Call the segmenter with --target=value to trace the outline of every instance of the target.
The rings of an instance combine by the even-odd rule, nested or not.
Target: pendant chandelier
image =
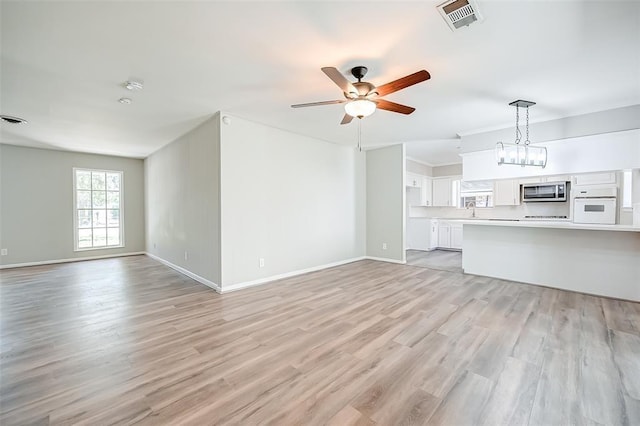
[[[535,105],[535,102],[520,100],[515,100],[508,105],[516,107],[516,130],[514,143],[509,143],[497,142],[496,147],[496,158],[498,165],[507,164],[525,166],[535,166],[545,168],[547,161],[547,151],[546,147],[538,146],[531,146],[529,138],[529,107]],[[519,126],[519,108],[522,107],[526,109],[526,138],[523,142]]]

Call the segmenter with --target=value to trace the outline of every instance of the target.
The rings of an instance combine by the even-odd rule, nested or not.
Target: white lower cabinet
[[[451,226],[450,237],[451,235],[450,242],[450,247],[456,249],[462,249],[463,235],[463,224],[454,224]]]
[[[450,246],[450,226],[451,225],[440,222],[438,228],[438,247],[445,248],[449,248]]]
[[[463,225],[459,223],[439,220],[437,228],[438,230],[438,248],[445,248],[462,250],[463,232]]]
[[[438,246],[438,221],[436,220],[431,220],[430,223],[430,232],[429,249],[432,250],[436,249]]]
[[[407,231],[406,240],[407,249],[422,250],[433,250],[437,248],[454,249],[461,250],[463,238],[463,225],[454,221],[424,218],[409,218],[407,222],[406,233]]]

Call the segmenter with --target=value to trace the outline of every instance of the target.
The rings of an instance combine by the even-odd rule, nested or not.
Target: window
[[[459,194],[457,206],[459,208],[473,207],[478,208],[488,208],[493,207],[493,181],[478,181],[470,182],[460,181],[459,186]]]
[[[632,170],[627,170],[623,172],[623,186],[622,203],[622,207],[628,209],[632,208]]]
[[[123,247],[122,200],[122,171],[91,170],[74,168],[74,218],[75,250],[84,250],[102,248]]]

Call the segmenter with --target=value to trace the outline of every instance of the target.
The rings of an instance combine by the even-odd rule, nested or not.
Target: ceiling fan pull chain
[[[362,153],[361,136],[361,124],[362,120],[360,118],[358,121],[358,143],[357,147],[360,153],[361,151]]]

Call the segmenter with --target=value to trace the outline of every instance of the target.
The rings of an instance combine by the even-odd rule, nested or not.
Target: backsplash
[[[570,202],[552,202],[530,203],[524,203],[518,206],[498,206],[491,208],[475,208],[475,216],[479,218],[516,219],[521,219],[525,216],[564,216],[571,217]],[[410,207],[410,217],[427,217],[450,218],[468,218],[472,216],[473,209],[462,209],[451,207]]]

